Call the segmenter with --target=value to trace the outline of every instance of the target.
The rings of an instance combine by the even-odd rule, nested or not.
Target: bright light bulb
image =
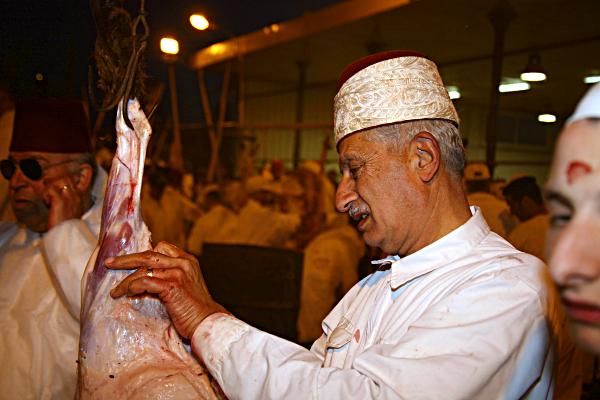
[[[539,122],[550,123],[556,122],[556,116],[552,114],[541,114],[538,116],[538,120]]]
[[[589,76],[584,78],[584,83],[588,83],[586,84],[600,82],[600,76]]]
[[[501,84],[499,87],[499,91],[503,93],[507,92],[511,92],[529,90],[531,86],[527,83],[523,82],[521,83],[513,83]]]
[[[160,47],[162,52],[169,54],[177,54],[179,50],[178,43],[175,39],[167,38],[163,38],[160,43]]]
[[[527,81],[542,81],[546,80],[546,76],[544,73],[540,72],[525,72],[520,75],[522,80]]]
[[[190,22],[193,27],[199,30],[204,30],[208,28],[209,27],[209,23],[207,19],[204,16],[195,14],[191,16],[190,17]]]
[[[461,97],[461,94],[457,86],[445,86],[445,87],[448,92],[450,99],[457,99]]]

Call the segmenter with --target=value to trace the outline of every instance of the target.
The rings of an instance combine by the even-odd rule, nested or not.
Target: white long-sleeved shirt
[[[323,321],[324,335],[315,342],[310,352],[294,344],[260,331],[228,315],[216,313],[201,323],[193,336],[192,345],[230,399],[503,399],[551,399],[553,394],[557,333],[561,328],[557,317],[558,303],[544,283],[547,268],[538,259],[518,251],[490,230],[480,212],[472,207],[473,217],[462,226],[434,243],[405,258],[392,257],[391,262],[357,284]]]
[[[86,264],[96,245],[100,227],[102,208],[107,175],[100,167],[92,192],[95,203],[81,218],[65,221],[43,234],[24,229],[11,222],[0,221],[0,399],[20,400],[73,399],[77,380],[76,365],[78,354],[81,280]]]

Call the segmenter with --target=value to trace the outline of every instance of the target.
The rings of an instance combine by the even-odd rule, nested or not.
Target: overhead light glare
[[[502,84],[499,86],[499,90],[501,93],[512,92],[528,90],[530,89],[530,85],[528,83],[524,82],[521,82],[517,83],[508,83]]]
[[[538,117],[538,121],[541,122],[548,123],[552,123],[556,122],[556,116],[552,114],[540,114]]]
[[[541,72],[523,72],[520,76],[522,80],[527,81],[542,81],[546,80],[546,76],[545,73]]]
[[[584,83],[586,83],[587,84],[600,82],[600,76],[586,76],[588,77],[584,77]]]
[[[461,97],[460,91],[459,91],[458,87],[454,86],[445,86],[445,89],[448,91],[450,99],[457,99]]]
[[[163,38],[160,43],[160,47],[162,52],[169,54],[177,54],[179,50],[178,43],[175,39],[167,38]]]
[[[520,76],[523,81],[542,81],[546,80],[546,75],[543,70],[541,66],[541,55],[534,53],[529,56],[528,63],[526,67],[522,72]]]
[[[199,30],[204,30],[208,28],[209,27],[209,23],[207,19],[203,16],[201,15],[195,14],[191,16],[190,17],[190,22],[193,27]]]

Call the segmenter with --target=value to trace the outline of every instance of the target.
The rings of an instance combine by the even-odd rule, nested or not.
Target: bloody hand
[[[214,313],[227,311],[212,299],[202,276],[198,260],[191,255],[166,242],[159,242],[153,251],[108,258],[105,262],[106,267],[112,269],[138,269],[134,273],[130,274],[111,291],[111,296],[115,299],[124,295],[131,296],[147,293],[157,294],[164,302],[176,329],[184,338],[191,338],[197,327],[205,318]]]

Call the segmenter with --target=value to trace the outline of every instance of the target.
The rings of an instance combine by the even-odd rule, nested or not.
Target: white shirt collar
[[[373,262],[379,264],[392,263],[391,282],[392,289],[396,289],[415,278],[426,274],[444,265],[449,264],[473,249],[490,233],[490,229],[478,207],[472,206],[471,209],[472,216],[466,223],[435,242],[412,254],[403,258],[396,255],[390,256],[383,260]]]

